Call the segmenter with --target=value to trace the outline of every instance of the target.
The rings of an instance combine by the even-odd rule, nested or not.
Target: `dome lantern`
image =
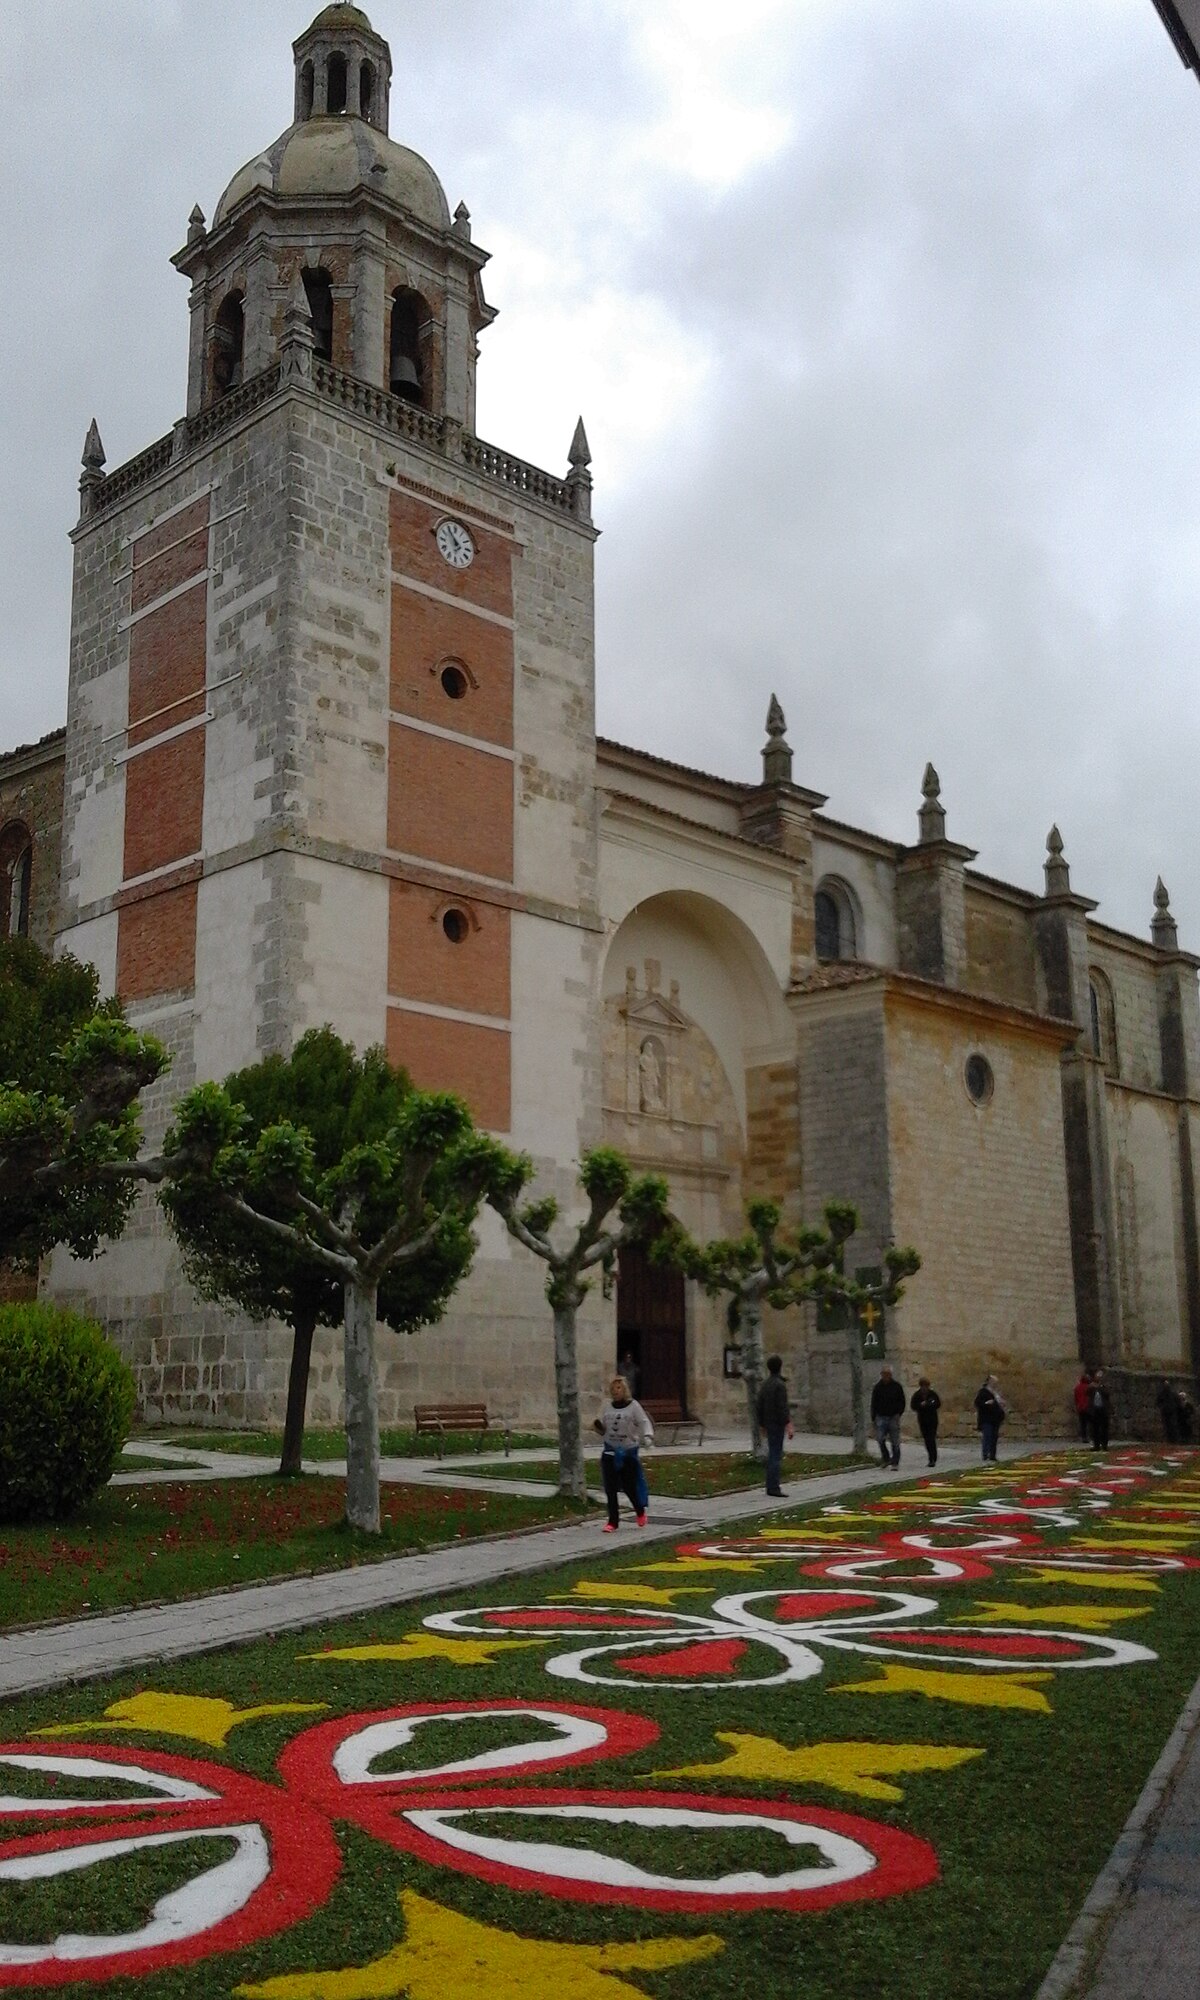
[[[295,123],[326,117],[353,117],[362,119],[386,136],[388,129],[391,59],[388,43],[374,31],[366,14],[353,5],[337,4],[326,6],[293,45],[295,64]]]

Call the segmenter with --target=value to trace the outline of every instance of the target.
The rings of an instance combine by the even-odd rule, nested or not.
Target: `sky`
[[[1110,924],[1147,934],[1156,876],[1166,879],[1185,945],[1200,950],[1200,706],[1195,691],[1200,601],[1200,91],[1147,0],[404,0],[368,0],[394,55],[391,135],[428,157],[492,258],[484,284],[501,317],[482,339],[478,426],[488,440],[559,473],[580,411],[594,451],[599,725],[602,733],[685,763],[753,782],[772,691],[786,709],[798,783],[828,794],[830,815],[900,840],[914,840],[924,764],[938,767],[951,837],[976,849],[984,872],[1039,890],[1047,829],[1060,825],[1075,886]],[[167,431],[185,404],[187,285],[169,266],[196,200],[210,217],[227,179],[291,121],[293,40],[318,8],[276,0],[26,0],[4,34],[7,105],[0,131],[0,243],[10,296],[0,316],[0,747],[30,740],[64,720],[71,549],[81,442],[96,415],[112,468]]]

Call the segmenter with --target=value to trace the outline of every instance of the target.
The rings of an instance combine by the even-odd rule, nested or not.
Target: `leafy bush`
[[[132,1374],[96,1324],[47,1303],[0,1306],[0,1522],[63,1518],[105,1485],[123,1446],[134,1410],[135,1392]]]

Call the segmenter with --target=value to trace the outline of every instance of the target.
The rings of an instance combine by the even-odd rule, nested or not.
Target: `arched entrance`
[[[620,1369],[632,1358],[638,1372],[634,1392],[652,1414],[665,1418],[684,1416],[687,1408],[686,1302],[683,1274],[654,1263],[642,1250],[627,1244],[619,1254],[617,1296],[617,1364]]]

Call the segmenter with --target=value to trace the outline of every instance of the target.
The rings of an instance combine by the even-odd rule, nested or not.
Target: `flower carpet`
[[[424,1604],[7,1706],[0,1749],[0,1988],[94,1995],[233,1995],[248,2000],[628,2000],[633,1996],[838,2000],[884,1990],[905,2000],[1016,2000],[1033,1994],[1129,1811],[1195,1679],[1200,1634],[1200,1460],[1181,1450],[1056,1455],[880,1492],[650,1548],[626,1533],[596,1561],[508,1584],[492,1599]]]

